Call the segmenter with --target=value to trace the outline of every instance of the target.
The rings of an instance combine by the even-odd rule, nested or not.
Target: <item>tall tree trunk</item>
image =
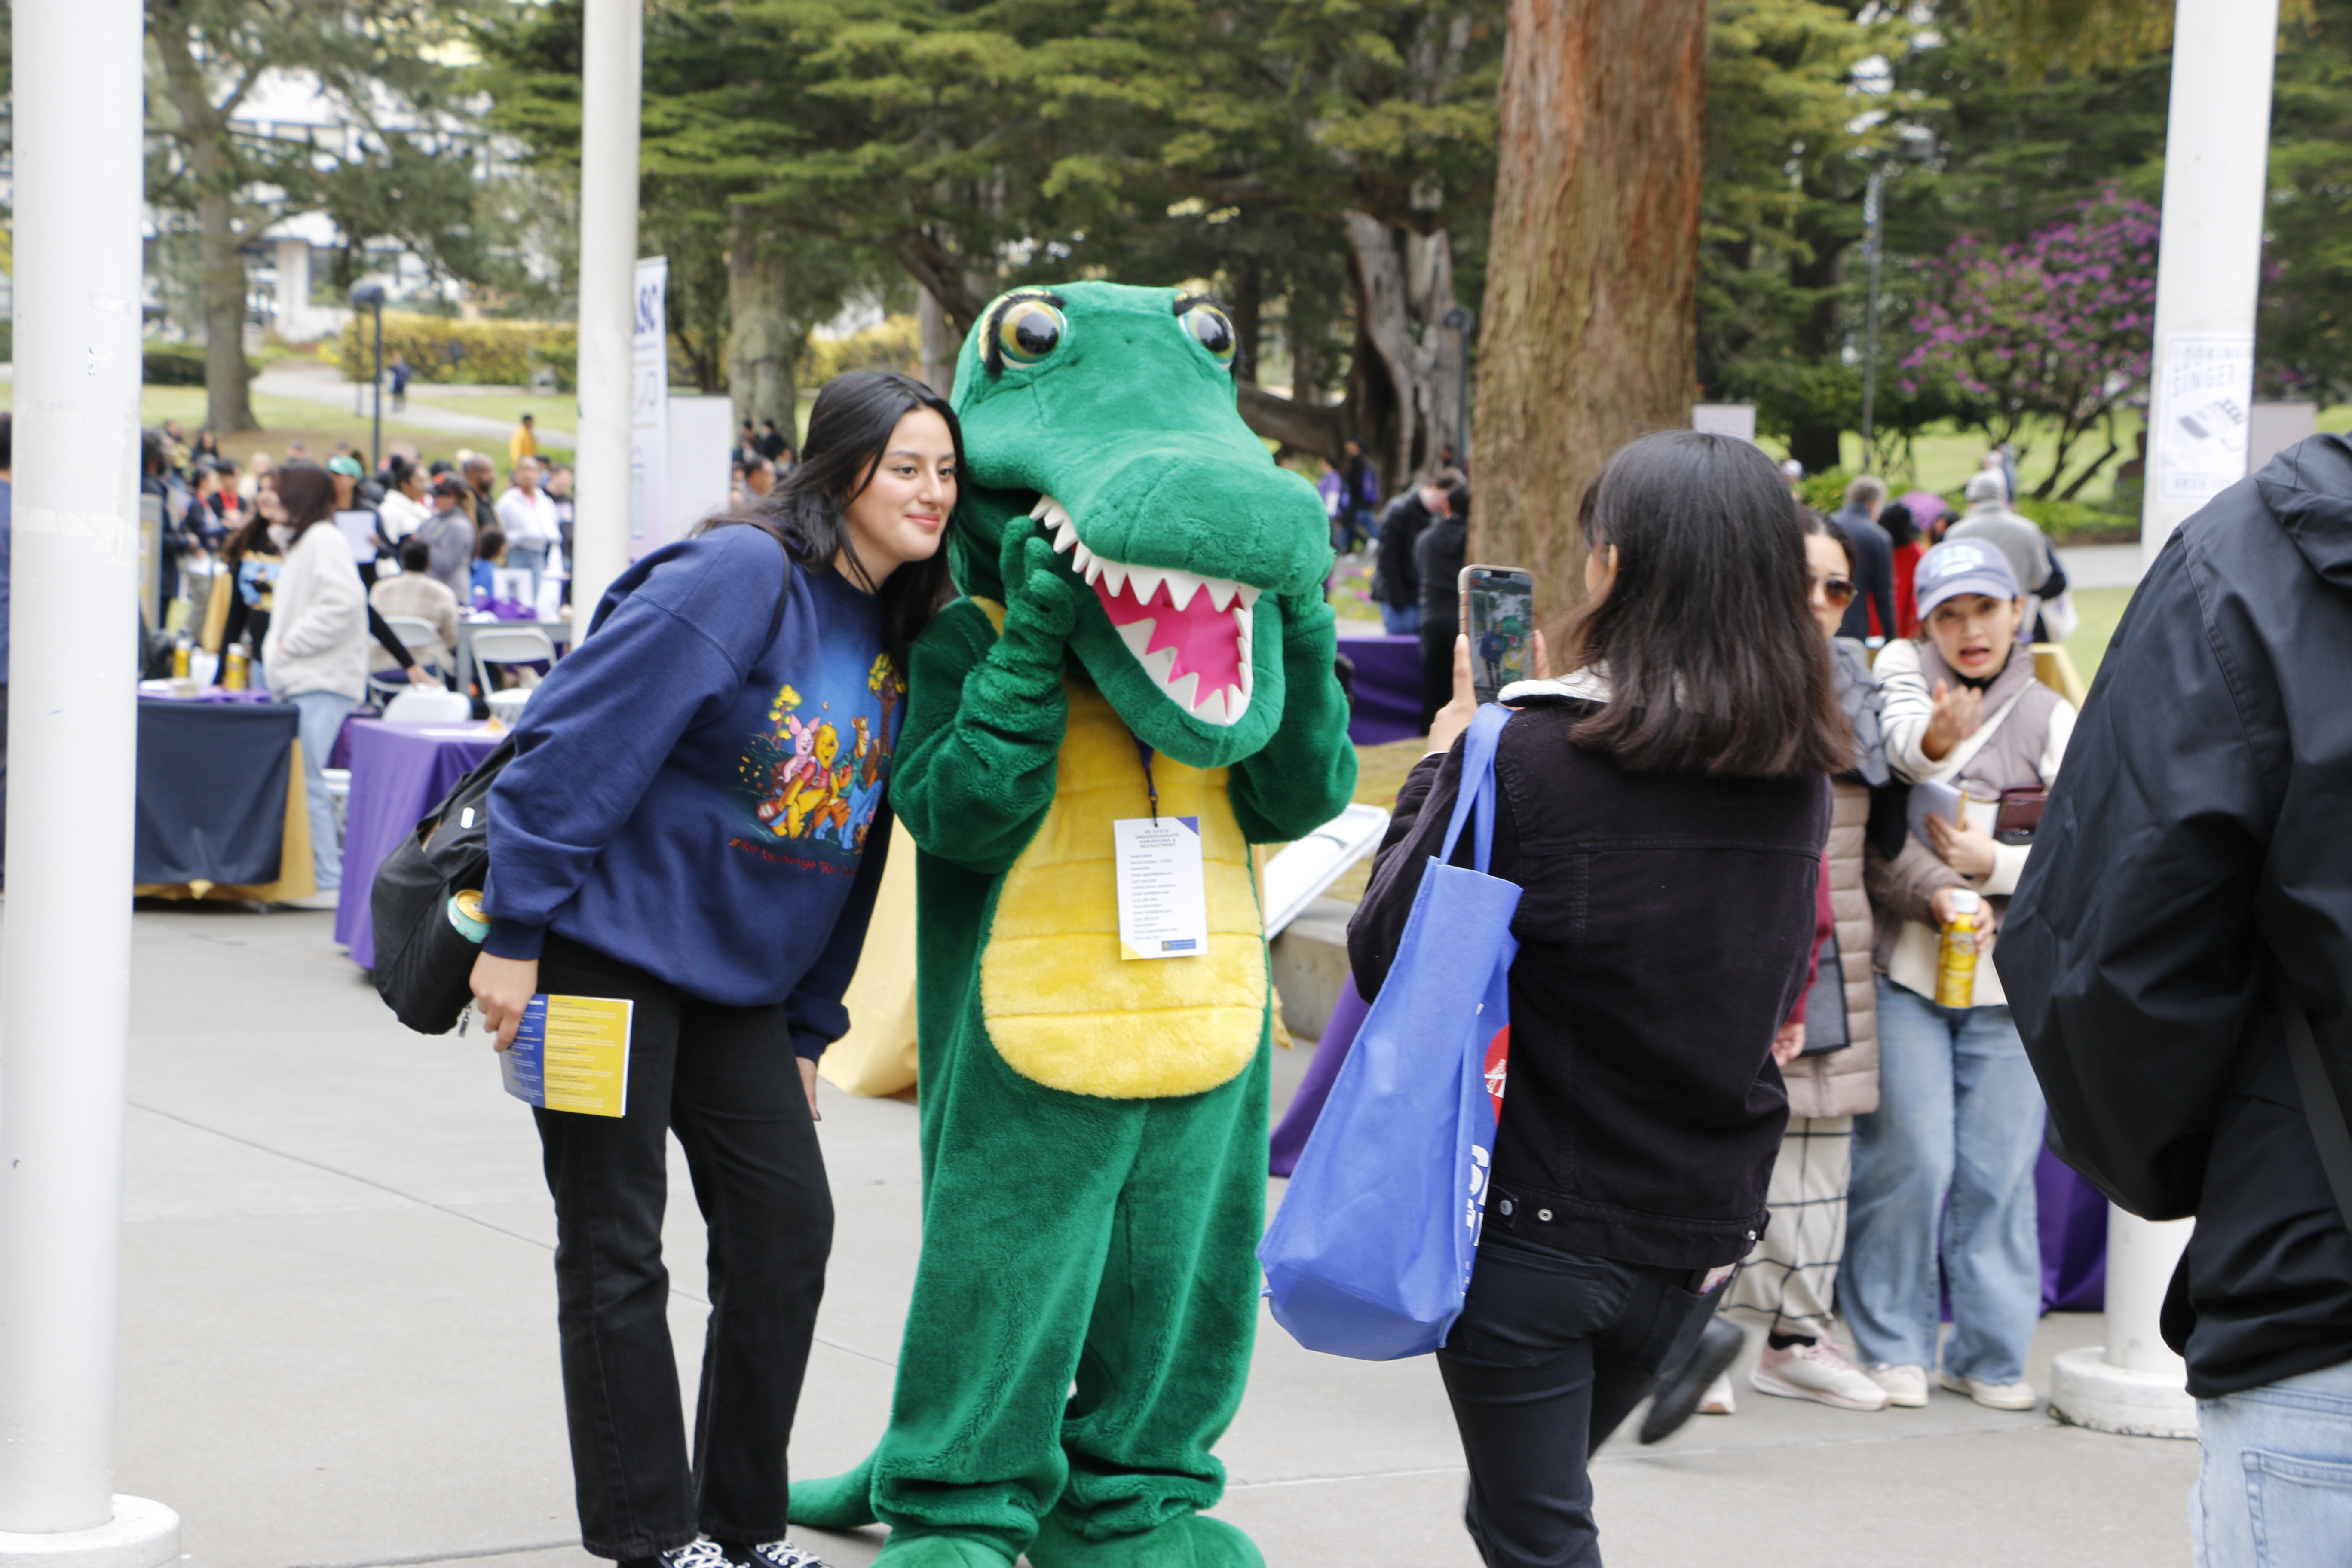
[[[1790,282],[1794,290],[1816,294],[1815,303],[1794,335],[1800,359],[1817,364],[1833,363],[1844,344],[1843,319],[1837,289],[1842,279],[1843,257],[1852,237],[1832,222],[1801,226],[1801,250],[1790,260]],[[1790,455],[1811,475],[1843,467],[1843,426],[1839,419],[1814,415],[1793,420],[1789,436]]]
[[[218,434],[259,428],[251,412],[243,341],[247,289],[234,205],[240,183],[229,141],[229,118],[256,77],[251,71],[216,105],[190,41],[190,25],[178,6],[155,5],[150,7],[151,33],[164,70],[165,89],[175,113],[194,188],[198,226],[200,292],[206,342],[207,425]]]
[[[788,310],[788,274],[782,251],[770,243],[757,210],[740,203],[731,205],[729,258],[729,300],[730,324],[726,348],[726,377],[738,420],[772,419],[797,448],[797,405],[793,367],[801,335],[793,331]]]
[[[209,183],[202,183],[197,199],[202,300],[205,331],[206,424],[216,433],[258,429],[251,409],[243,336],[247,311],[247,281],[229,193]]]
[[[1234,271],[1230,312],[1237,341],[1234,373],[1237,381],[1251,383],[1257,382],[1263,317],[1263,291],[1261,268],[1255,260],[1244,260]]]
[[[1359,351],[1351,375],[1350,400],[1358,418],[1358,433],[1381,474],[1384,492],[1392,492],[1408,479],[1422,477],[1433,468],[1442,447],[1454,441],[1461,425],[1462,333],[1443,327],[1444,316],[1455,307],[1449,238],[1443,229],[1425,236],[1353,211],[1346,218],[1358,297]]]
[[[922,380],[943,396],[950,395],[958,361],[959,340],[950,332],[946,314],[930,290],[918,284],[918,324]]]
[[[1499,158],[1478,371],[1474,559],[1523,565],[1537,576],[1538,602],[1548,615],[1582,597],[1582,550],[1575,521],[1581,494],[1616,446],[1650,428],[1687,426],[1696,390],[1696,298],[1704,90],[1705,0],[1512,0],[1500,104]]]

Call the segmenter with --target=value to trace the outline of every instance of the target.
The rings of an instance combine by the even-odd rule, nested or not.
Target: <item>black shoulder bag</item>
[[[462,893],[478,894],[486,886],[488,868],[487,836],[491,792],[498,777],[517,754],[517,738],[509,734],[440,801],[378,866],[371,889],[375,989],[403,1024],[419,1033],[439,1035],[453,1029],[472,1000],[470,975],[482,939],[461,929],[456,901]],[[778,596],[761,648],[774,642],[788,600],[793,563],[787,550],[784,589]]]

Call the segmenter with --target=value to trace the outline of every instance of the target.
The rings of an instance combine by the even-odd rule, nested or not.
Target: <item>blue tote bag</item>
[[[1466,735],[1461,787],[1441,853],[1427,864],[1392,966],[1360,1031],[1297,1164],[1280,1208],[1257,1249],[1275,1319],[1307,1349],[1360,1359],[1393,1360],[1439,1349],[1463,1307],[1484,1213],[1508,1032],[1508,973],[1518,946],[1509,929],[1522,889],[1488,873],[1494,817],[1496,744],[1510,710],[1490,704],[1480,710]],[[1474,870],[1448,865],[1475,802]]]

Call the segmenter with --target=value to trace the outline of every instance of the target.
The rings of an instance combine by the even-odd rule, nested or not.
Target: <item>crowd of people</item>
[[[319,900],[333,899],[341,886],[338,826],[322,773],[344,719],[362,704],[406,684],[467,688],[470,672],[458,668],[458,621],[475,613],[522,616],[562,607],[559,584],[572,539],[572,469],[538,458],[528,415],[518,424],[505,485],[491,457],[462,450],[454,460],[424,461],[408,442],[394,441],[372,471],[359,450],[344,444],[319,462],[299,440],[275,459],[265,450],[242,466],[223,456],[208,429],[189,442],[174,421],[144,433],[142,489],[160,513],[162,626],[149,628],[153,661],[162,668],[174,639],[207,661],[216,679],[267,691],[298,708]],[[430,637],[405,637],[395,621],[425,626]]]

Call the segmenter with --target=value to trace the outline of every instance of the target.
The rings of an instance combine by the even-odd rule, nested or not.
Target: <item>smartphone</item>
[[[1475,690],[1479,703],[1493,702],[1504,686],[1532,678],[1534,615],[1532,574],[1522,569],[1470,563],[1460,572],[1461,625],[1468,638]]]

